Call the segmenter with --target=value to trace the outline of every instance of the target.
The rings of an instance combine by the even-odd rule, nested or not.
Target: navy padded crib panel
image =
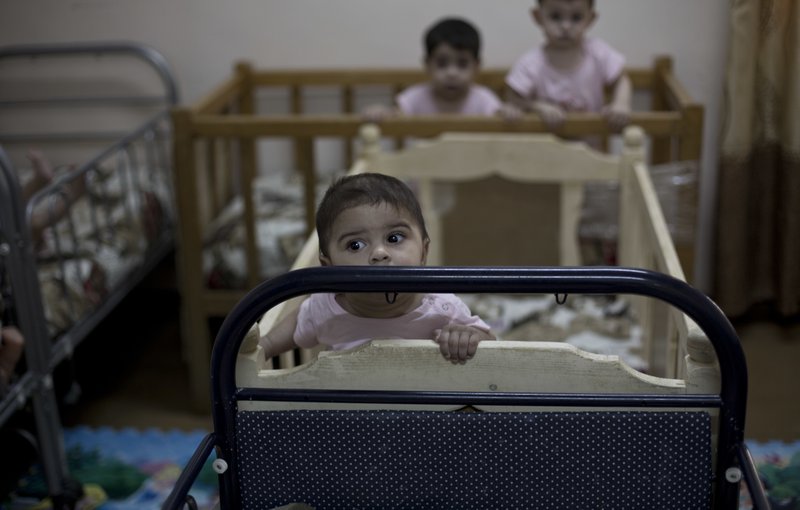
[[[315,509],[482,509],[499,508],[576,509],[700,509],[710,507],[712,479],[710,417],[704,412],[593,411],[589,412],[508,412],[360,411],[309,410],[305,411],[249,411],[237,413],[238,481],[242,508],[265,509],[302,501]]]

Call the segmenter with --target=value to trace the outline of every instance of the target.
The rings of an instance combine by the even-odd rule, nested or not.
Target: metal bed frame
[[[211,452],[216,449],[221,508],[237,508],[241,503],[241,466],[238,461],[237,441],[245,431],[239,430],[237,419],[241,402],[360,403],[488,405],[587,408],[688,409],[711,408],[719,410],[719,417],[710,434],[717,436],[714,464],[713,509],[738,509],[740,479],[745,481],[757,509],[770,508],[743,437],[747,392],[747,368],[743,352],[735,331],[725,316],[708,297],[682,281],[660,273],[632,268],[593,267],[327,267],[296,270],[263,283],[246,295],[225,319],[214,346],[212,357],[212,397],[214,429],[198,447],[163,508],[172,510],[192,501],[189,490]],[[236,382],[236,364],[241,346],[252,326],[267,310],[292,297],[318,292],[387,292],[523,293],[630,294],[652,297],[672,305],[693,319],[711,340],[719,362],[721,385],[719,394],[613,394],[591,393],[579,394],[477,392],[308,389],[288,389],[241,387]]]
[[[98,307],[76,320],[67,330],[52,338],[46,327],[44,305],[29,225],[35,206],[51,197],[60,195],[69,183],[97,169],[100,164],[115,159],[135,158],[134,144],[142,143],[147,163],[170,171],[168,143],[170,110],[179,100],[177,87],[171,70],[164,57],[154,49],[138,43],[117,41],[67,44],[38,44],[0,47],[0,61],[11,59],[35,59],[41,57],[132,57],[144,63],[157,74],[163,87],[163,95],[117,95],[89,96],[71,95],[7,99],[0,99],[0,109],[24,106],[39,108],[53,107],[114,106],[158,108],[158,112],[145,121],[122,132],[111,130],[26,133],[0,133],[0,258],[9,278],[11,302],[18,326],[25,338],[25,371],[18,376],[0,404],[0,428],[30,400],[33,408],[40,459],[54,508],[73,507],[79,496],[68,473],[52,372],[109,313],[174,247],[174,229],[170,223],[148,248],[141,265],[134,268],[108,295]],[[37,143],[78,143],[97,140],[106,147],[67,174],[55,179],[24,203],[16,171],[2,145]],[[102,225],[102,210],[93,210],[93,226]],[[74,219],[70,216],[66,219],[70,224],[74,245]],[[60,261],[63,276],[64,259],[61,255]],[[59,240],[56,235],[57,252]]]

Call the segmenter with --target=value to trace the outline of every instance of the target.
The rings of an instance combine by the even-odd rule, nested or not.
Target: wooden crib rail
[[[339,108],[331,122],[358,123],[359,118],[355,109],[355,97],[359,89],[368,86],[387,86],[393,95],[408,86],[426,80],[424,72],[419,69],[371,69],[367,68],[300,70],[257,70],[249,62],[238,62],[231,77],[195,105],[191,110],[195,116],[212,115],[215,119],[198,119],[199,123],[225,120],[211,129],[235,131],[236,135],[255,136],[268,136],[291,121],[298,114],[309,115],[309,108],[303,92],[311,87],[326,86],[335,88],[339,93]],[[656,57],[651,68],[626,68],[635,91],[645,91],[651,95],[651,111],[633,113],[632,123],[641,127],[654,138],[652,162],[659,163],[676,159],[685,160],[699,159],[702,145],[703,106],[695,102],[675,75],[671,56]],[[230,106],[246,104],[251,106],[238,109],[239,114],[250,116],[255,112],[250,108],[255,102],[256,91],[267,87],[289,90],[290,116],[283,120],[269,116],[275,123],[260,118],[237,119]],[[559,135],[571,137],[591,134],[607,136],[613,134],[599,114],[569,115]],[[480,124],[475,130],[529,131],[538,132],[547,131],[546,126],[535,118],[510,126],[503,123],[483,124],[482,119],[474,119]],[[478,76],[477,81],[493,89],[501,97],[505,97],[505,69],[485,69]],[[450,126],[438,126],[434,117],[432,126],[428,132],[414,132],[415,136],[433,136],[454,129]],[[324,134],[332,136],[356,137],[352,127],[339,126]],[[401,127],[397,133],[390,127],[384,131],[387,136],[402,136],[407,133]],[[234,118],[220,119],[216,116],[231,114]],[[324,117],[311,120],[324,123]]]
[[[405,87],[427,79],[426,73],[420,69],[389,68],[385,69],[365,68],[353,68],[349,69],[293,70],[261,70],[255,71],[253,85],[258,86],[274,86],[297,85],[302,86],[337,85],[350,86],[373,85],[387,85]],[[482,69],[476,78],[477,82],[500,92],[505,88],[505,76],[509,70],[498,68]],[[655,81],[654,68],[627,68],[626,72],[630,78],[635,89],[650,89]],[[671,61],[671,57],[659,57],[655,62]]]
[[[618,247],[619,265],[646,268],[686,281],[686,277],[670,234],[647,167],[644,163],[644,134],[638,128],[629,128],[625,131],[620,180],[620,194],[619,201],[620,221]],[[637,297],[632,299],[642,326],[643,344],[646,350],[645,355],[651,371],[670,377],[684,377],[686,366],[697,373],[705,372],[716,380],[714,356],[709,355],[710,347],[707,339],[691,319],[654,301]],[[688,353],[687,364],[683,361]]]

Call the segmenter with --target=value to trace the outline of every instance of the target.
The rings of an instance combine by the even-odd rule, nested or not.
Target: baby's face
[[[544,0],[541,5],[533,10],[533,15],[536,22],[542,29],[548,43],[552,46],[562,48],[570,48],[580,44],[584,36],[595,19],[596,15],[588,0]]]
[[[479,68],[479,63],[469,50],[456,49],[448,44],[444,43],[437,46],[426,60],[425,65],[436,95],[440,99],[447,101],[457,101],[462,99],[466,96]]]
[[[412,266],[424,265],[427,257],[428,241],[422,238],[421,227],[415,223],[411,215],[384,203],[377,205],[363,205],[344,210],[333,223],[327,253],[319,258],[323,265],[367,265]]]

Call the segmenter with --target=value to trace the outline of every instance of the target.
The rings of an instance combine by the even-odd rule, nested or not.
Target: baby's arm
[[[278,322],[268,334],[259,339],[259,344],[263,349],[266,360],[275,356],[291,350],[297,347],[293,339],[295,330],[297,323],[298,312],[299,308],[295,310]]]
[[[479,342],[485,340],[496,340],[495,336],[490,332],[472,326],[468,326],[455,323],[450,323],[443,328],[436,337],[435,340],[440,346],[440,351],[443,356],[454,364],[458,363],[463,364],[474,356]]]
[[[603,113],[612,129],[616,131],[620,131],[630,122],[630,117],[632,98],[632,85],[628,76],[624,73],[612,84],[612,98],[610,103],[604,107]]]
[[[557,129],[564,121],[565,117],[565,113],[562,108],[552,103],[538,99],[528,99],[520,94],[509,86],[506,93],[510,103],[525,112],[533,112],[540,116],[540,117],[549,129]]]
[[[364,120],[368,122],[379,122],[385,119],[399,115],[401,110],[396,106],[388,106],[381,104],[373,104],[364,109],[361,115]]]

